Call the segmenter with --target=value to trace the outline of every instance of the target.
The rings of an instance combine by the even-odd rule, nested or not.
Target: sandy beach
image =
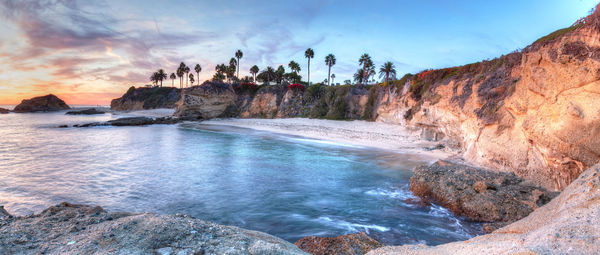
[[[282,119],[215,119],[203,121],[198,124],[199,129],[203,126],[212,125],[231,126],[271,132],[280,134],[293,135],[316,139],[361,146],[395,151],[395,152],[420,154],[437,158],[446,158],[454,154],[444,150],[427,150],[434,147],[439,143],[422,140],[417,133],[404,128],[402,126],[377,122],[371,122],[359,120],[349,121],[341,121],[317,119],[299,118],[284,118]]]

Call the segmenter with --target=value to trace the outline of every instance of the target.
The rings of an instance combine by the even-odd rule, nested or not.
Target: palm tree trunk
[[[308,86],[310,86],[310,58],[308,58]]]
[[[328,77],[328,85],[331,86],[330,79],[331,75],[330,77],[331,66],[329,66]]]
[[[240,62],[240,58],[237,58],[237,76],[239,80],[239,72]]]
[[[172,87],[174,87],[174,79],[172,79]]]
[[[197,80],[197,85],[199,85],[199,72],[197,72],[197,78],[196,76]]]

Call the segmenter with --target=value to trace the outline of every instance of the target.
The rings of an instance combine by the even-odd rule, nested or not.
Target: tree
[[[259,70],[258,66],[255,65],[251,67],[249,71],[251,71],[249,72],[253,75],[254,81],[255,83],[256,81],[256,75],[258,74]]]
[[[334,55],[332,54],[326,55],[325,62],[329,69],[328,74],[327,81],[328,85],[331,85],[330,82],[331,67],[336,64],[336,59]]]
[[[277,74],[276,81],[279,83],[281,83],[283,79],[285,72],[285,70],[283,66],[281,65],[277,68],[276,73]]]
[[[190,71],[190,68],[187,66],[185,66],[184,71],[186,75],[186,78],[187,78]],[[189,79],[186,79],[186,83],[186,87],[188,87],[188,83]]]
[[[310,87],[310,59],[313,58],[314,58],[314,51],[310,48],[308,48],[305,52],[305,56],[308,60],[308,84]]]
[[[235,79],[236,66],[231,64],[230,65],[226,67],[226,72],[225,72],[230,83],[231,82]],[[233,62],[234,61],[236,60],[232,58]]]
[[[396,74],[396,72],[395,67],[393,63],[388,61],[389,62],[385,62],[380,68],[379,72],[380,74],[380,78],[384,77],[385,79],[385,84],[387,85],[388,83],[390,78],[395,78]]]
[[[184,62],[181,62],[178,68],[177,69],[176,73],[177,75],[180,79],[180,88],[184,87],[183,86],[183,79],[185,71],[186,66]]]
[[[173,73],[170,75],[170,79],[172,79],[172,87],[174,87],[174,81],[177,77],[175,73]]]
[[[195,80],[194,79],[194,75],[193,74],[189,74],[189,79],[191,84],[193,84]]]
[[[158,77],[159,77],[158,73],[156,72],[154,72],[150,77],[150,82],[151,80],[153,84],[157,84],[159,79]]]
[[[330,75],[331,79],[331,84],[334,84],[335,74],[332,74]]]
[[[370,76],[374,75],[375,73],[374,69],[374,65],[369,55],[365,53],[361,56],[359,60],[359,64],[363,66],[362,70],[363,74],[361,76],[361,80],[360,85],[364,81],[368,82]]]
[[[296,73],[297,75],[301,70],[300,66],[297,62],[293,61],[290,61],[288,65],[288,66],[291,70],[292,71]]]
[[[194,68],[195,72],[196,70],[197,76],[196,76],[198,79],[198,86],[199,84],[199,73],[200,73],[202,69],[200,65],[198,64],[196,64]]]
[[[277,74],[275,70],[271,67],[267,67],[266,70],[265,70],[258,75],[258,78],[268,83],[269,82],[276,79],[277,78]]]
[[[166,79],[167,79],[168,76],[167,75],[163,69],[159,69],[157,72],[157,78],[159,82],[160,80],[160,87],[162,87],[162,81]]]
[[[238,49],[236,53],[235,52],[235,56],[237,59],[237,76],[239,79],[239,64],[240,60],[243,56],[243,52],[242,51]]]

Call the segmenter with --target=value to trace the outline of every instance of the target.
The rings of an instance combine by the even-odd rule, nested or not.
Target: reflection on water
[[[243,129],[212,127],[205,129],[194,129],[187,125],[159,125],[144,127],[103,127],[58,129],[57,125],[102,121],[113,118],[110,114],[98,116],[66,116],[60,113],[0,115],[0,203],[13,213],[23,215],[35,212],[62,201],[100,205],[111,211],[147,211],[166,214],[185,213],[202,219],[266,232],[293,242],[306,235],[332,236],[363,231],[387,244],[421,243],[434,244],[467,239],[478,233],[479,225],[463,221],[442,208],[435,206],[423,206],[405,201],[414,198],[407,189],[411,168],[425,160],[414,155],[396,154],[364,148],[340,145]]]

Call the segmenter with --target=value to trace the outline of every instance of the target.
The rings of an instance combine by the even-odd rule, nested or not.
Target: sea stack
[[[21,103],[14,108],[13,112],[21,113],[34,112],[45,112],[58,111],[67,109],[71,109],[63,100],[54,95],[50,94],[49,95],[32,98],[23,100]]]

